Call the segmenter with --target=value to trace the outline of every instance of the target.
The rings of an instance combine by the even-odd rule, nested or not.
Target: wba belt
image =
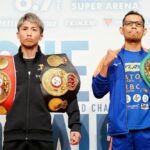
[[[6,114],[10,109],[13,103],[14,98],[15,94],[16,86],[16,78],[14,62],[13,56],[6,56],[0,55],[0,114],[3,115],[1,114]]]
[[[47,55],[46,58],[46,62],[41,74],[41,89],[45,99],[48,107],[50,111],[61,112],[65,112],[67,107],[70,103],[70,102],[74,100],[79,90],[80,86],[80,79],[78,74],[75,68],[71,62],[68,58],[66,54],[55,54],[53,55]]]

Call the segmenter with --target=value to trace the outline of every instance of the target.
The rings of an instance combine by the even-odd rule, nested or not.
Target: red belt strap
[[[15,69],[14,60],[13,56],[8,56],[0,55],[0,115],[5,114],[9,111],[13,103],[15,95],[16,89],[16,73]]]

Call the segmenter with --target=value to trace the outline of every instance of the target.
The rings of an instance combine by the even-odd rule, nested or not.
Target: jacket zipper
[[[117,56],[119,56],[121,61],[123,65],[124,77],[124,87],[125,99],[126,101],[126,92],[125,79],[125,67],[124,62],[121,56],[119,55]],[[127,104],[125,100],[126,108],[126,127],[129,133],[128,127],[127,120]]]
[[[30,85],[30,81],[31,71],[28,71],[28,84],[27,89],[28,87],[27,92],[27,103],[26,108],[27,106],[26,111],[26,135],[25,140],[28,140],[28,133],[29,119],[29,99]]]

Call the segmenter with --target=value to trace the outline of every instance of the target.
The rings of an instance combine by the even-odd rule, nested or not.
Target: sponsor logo
[[[142,103],[141,105],[141,109],[144,110],[148,110],[149,109],[149,105],[147,104]]]

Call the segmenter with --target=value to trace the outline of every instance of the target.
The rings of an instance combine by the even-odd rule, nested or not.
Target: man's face
[[[17,36],[20,41],[21,45],[27,48],[32,48],[38,45],[38,43],[42,38],[43,35],[42,34],[40,31],[40,29],[38,25],[27,21],[25,21],[20,27],[18,33],[17,31]]]
[[[124,35],[126,41],[135,42],[141,41],[141,39],[146,32],[146,28],[144,28],[144,24],[141,17],[137,15],[128,15],[125,19],[125,20],[122,27],[120,29],[121,34]]]

